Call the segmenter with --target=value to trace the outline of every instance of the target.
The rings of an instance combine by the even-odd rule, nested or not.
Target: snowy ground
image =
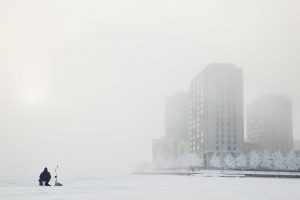
[[[32,182],[17,182],[13,180],[0,180],[0,200],[81,200],[85,199],[90,200],[117,200],[121,199],[138,200],[202,200],[294,200],[300,200],[300,179],[264,178],[243,178],[184,176],[164,175],[127,175],[118,177],[104,176],[101,178],[89,180],[79,180],[75,181],[69,180],[61,180],[66,185],[62,187],[38,187],[36,183]]]

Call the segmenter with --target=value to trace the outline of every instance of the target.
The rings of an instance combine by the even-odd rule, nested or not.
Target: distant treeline
[[[156,170],[199,170],[205,168],[211,169],[230,170],[246,170],[269,171],[300,171],[300,157],[296,155],[294,151],[291,152],[285,156],[278,152],[271,153],[265,152],[261,152],[253,151],[247,154],[240,154],[235,156],[231,154],[220,154],[214,153],[208,161],[204,165],[204,160],[200,158],[195,154],[188,154],[181,156],[176,159],[169,159],[157,158],[154,162],[152,167]]]

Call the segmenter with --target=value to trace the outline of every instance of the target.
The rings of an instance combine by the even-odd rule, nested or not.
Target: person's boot
[[[43,186],[43,182],[39,181],[39,186]]]
[[[46,181],[45,186],[52,186],[47,182]]]

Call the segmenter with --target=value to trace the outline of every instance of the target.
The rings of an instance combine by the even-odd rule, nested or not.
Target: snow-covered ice
[[[200,200],[259,200],[300,200],[300,179],[263,178],[246,178],[212,177],[188,176],[160,175],[124,175],[122,176],[105,176],[88,180],[81,179],[73,180],[60,180],[66,185],[62,187],[39,187],[34,181],[18,181],[10,179],[0,181],[0,200],[81,200],[85,199],[90,200],[117,200],[121,199],[140,200]]]

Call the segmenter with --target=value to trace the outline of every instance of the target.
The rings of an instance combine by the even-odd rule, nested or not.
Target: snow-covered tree
[[[240,154],[235,158],[230,154],[226,154],[225,159],[223,154],[214,153],[209,161],[209,166],[213,169],[231,169],[244,170],[248,169],[253,170],[282,170],[295,171],[300,170],[300,157],[296,156],[295,152],[290,152],[287,156],[283,156],[280,152],[275,152],[270,154],[266,151],[261,154],[256,151],[252,151],[247,156],[244,154]],[[192,170],[201,169],[203,166],[203,160],[196,154],[189,153],[174,159],[176,158],[172,157],[167,158],[162,156],[157,156],[153,161],[153,169],[158,170]]]
[[[267,151],[263,151],[265,152],[262,154],[261,163],[261,165],[262,169],[267,170],[271,170],[272,168],[272,160],[269,153]]]
[[[158,156],[153,162],[153,168],[157,170],[179,170],[183,169],[188,170],[192,170],[199,169],[203,167],[203,161],[198,155],[189,153],[187,154],[186,154],[177,158],[178,159],[173,158],[169,158],[167,159],[161,156]]]
[[[214,153],[209,163],[212,168],[218,169],[222,169],[223,167],[222,160],[221,156],[217,155],[217,153]]]
[[[275,152],[271,155],[273,162],[273,170],[284,170],[286,169],[285,164],[285,160],[281,153],[282,152]]]
[[[248,166],[250,168],[248,169],[255,170],[259,169],[260,165],[260,155],[255,151],[251,151],[249,155],[249,162]]]
[[[300,156],[298,155],[299,156],[295,155],[296,162],[297,166],[297,171],[300,171]]]
[[[234,169],[235,167],[235,160],[231,154],[227,154],[224,159],[225,165],[227,170],[228,169]]]
[[[235,160],[235,165],[236,169],[243,170],[247,168],[247,159],[245,155],[244,154],[240,154],[240,156],[239,154]]]
[[[296,171],[298,168],[296,154],[295,155],[294,151],[292,151],[287,155],[286,160],[286,164],[287,170],[292,171]]]
[[[203,167],[203,163],[202,159],[200,159],[198,155],[189,153],[190,154],[186,154],[178,158],[176,162],[176,168],[179,169],[184,169],[188,170],[201,169],[199,168]]]
[[[198,155],[194,154],[187,154],[185,157],[185,161],[188,167],[188,168],[192,170],[201,168],[203,165],[202,159],[200,159]]]

